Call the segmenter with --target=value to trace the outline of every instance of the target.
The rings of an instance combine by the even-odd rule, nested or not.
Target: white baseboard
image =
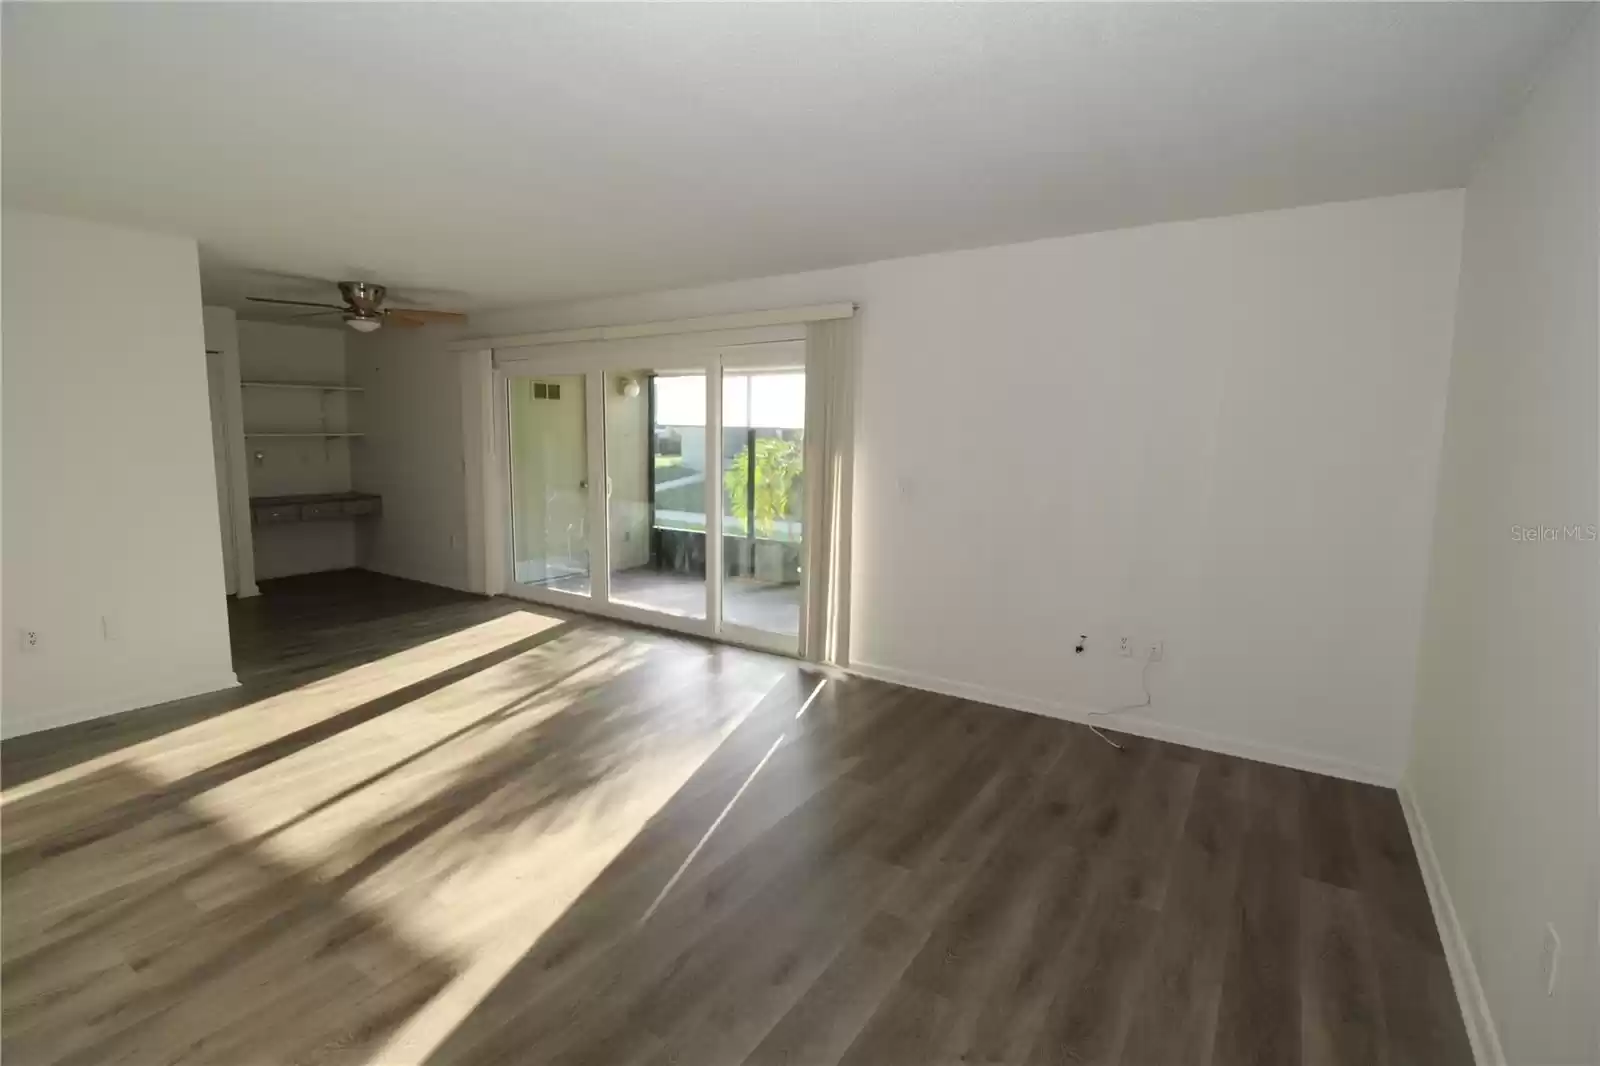
[[[851,662],[849,671],[867,678],[1083,724],[1093,724],[1109,731],[1127,733],[1228,755],[1386,787],[1398,784],[1396,775],[1388,771],[1354,764],[1314,753],[1253,742],[1178,726],[1138,713],[1121,713],[1104,719],[1089,716],[1094,708],[1041,700],[1024,695],[868,663]]]
[[[1458,1001],[1461,1006],[1476,1066],[1506,1066],[1506,1060],[1470,950],[1437,859],[1425,821],[1408,782],[1403,781],[1398,788],[1401,803],[1443,946]]]
[[[153,688],[121,694],[115,697],[25,713],[6,712],[0,724],[0,737],[9,738],[75,724],[112,715],[237,687],[240,681],[232,671],[180,684],[168,684]]]

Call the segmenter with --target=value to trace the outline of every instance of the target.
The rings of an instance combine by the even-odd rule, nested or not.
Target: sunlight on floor
[[[587,828],[590,834],[598,833],[607,839],[607,846],[598,849],[593,835],[581,841],[581,847],[567,852],[565,856],[582,860],[564,879],[557,894],[548,880],[544,886],[544,899],[518,917],[515,936],[500,935],[482,946],[471,962],[449,986],[398,1030],[390,1042],[368,1061],[421,1063],[446,1040],[630,841],[703,764],[716,746],[715,742],[699,751],[699,758],[661,760],[652,785],[641,790],[650,799],[634,804],[631,813],[617,818],[609,830],[596,823]],[[652,918],[787,738],[787,734],[780,734],[638,919],[641,926]],[[805,700],[800,713],[810,706],[826,682],[820,680]]]
[[[447,890],[418,899],[400,915],[379,886],[362,886],[356,897],[381,908],[407,926],[410,933],[458,953],[468,939],[472,954],[450,985],[403,1025],[370,1062],[423,1062],[468,1016],[691,777],[761,696],[755,689],[742,708],[717,729],[639,754],[627,777],[599,783],[576,805],[582,808],[577,817],[558,826],[546,826],[515,849],[507,848],[466,878],[453,878]],[[783,741],[781,734],[639,920],[644,923],[655,912]],[[490,935],[479,939],[464,931],[475,919]],[[517,899],[509,908],[502,897],[510,884]],[[497,920],[484,920],[483,913],[497,910]]]
[[[7,884],[8,900],[25,904],[47,924],[52,913],[92,922],[97,877],[121,861],[155,893],[177,891],[184,906],[212,916],[255,906],[281,882],[310,899],[321,892],[386,938],[388,955],[372,955],[375,982],[408,957],[423,960],[438,990],[401,1015],[368,1062],[424,1062],[700,770],[789,668],[770,659],[603,627],[551,632],[563,623],[529,611],[494,619],[64,770],[4,793],[8,830],[104,824],[123,836],[53,863],[42,881],[26,875]],[[785,740],[781,733],[708,827],[676,871],[661,884],[640,922],[654,915]],[[107,918],[137,941],[142,910],[118,913]],[[122,804],[157,803],[146,823]],[[175,825],[206,826],[205,847]],[[823,686],[818,681],[798,711],[803,715]],[[52,884],[68,888],[59,904],[50,897]],[[183,1009],[204,1015],[203,997]]]
[[[111,765],[133,761],[156,777],[170,781],[203,770],[304,728],[510,645],[564,624],[562,620],[526,611],[509,614],[249,705],[15,787],[0,793],[0,807],[52,789]]]
[[[641,926],[649,921],[686,872],[690,868],[726,818],[784,742],[786,735],[780,735],[757,764],[682,863],[666,883],[639,919]]]

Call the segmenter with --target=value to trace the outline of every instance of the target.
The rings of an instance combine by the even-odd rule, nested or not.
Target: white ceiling
[[[1462,185],[1494,122],[1516,102],[1545,51],[1580,14],[1574,6],[1534,4],[586,5],[456,4],[3,4],[3,178],[7,203],[186,234],[201,240],[208,299],[236,303],[245,290],[280,295],[308,290],[252,269],[324,277],[373,276],[394,286],[456,290],[442,301],[484,307],[685,285],[1146,223]]]

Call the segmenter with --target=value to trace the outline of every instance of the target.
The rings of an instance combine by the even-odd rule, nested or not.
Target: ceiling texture
[[[590,5],[308,3],[80,4],[3,4],[3,171],[5,203],[198,238],[207,300],[239,306],[244,294],[332,293],[283,275],[381,280],[429,305],[480,308],[672,287],[1159,222],[1459,186],[1496,125],[1519,101],[1545,52],[1580,15],[1576,5],[1520,3]]]

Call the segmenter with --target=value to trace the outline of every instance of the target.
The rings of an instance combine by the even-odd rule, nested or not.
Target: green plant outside
[[[802,468],[803,452],[799,442],[775,438],[760,438],[755,441],[756,458],[755,481],[755,525],[758,535],[771,536],[775,521],[789,515],[794,487]],[[730,512],[748,526],[749,447],[745,446],[734,458],[724,477]]]

